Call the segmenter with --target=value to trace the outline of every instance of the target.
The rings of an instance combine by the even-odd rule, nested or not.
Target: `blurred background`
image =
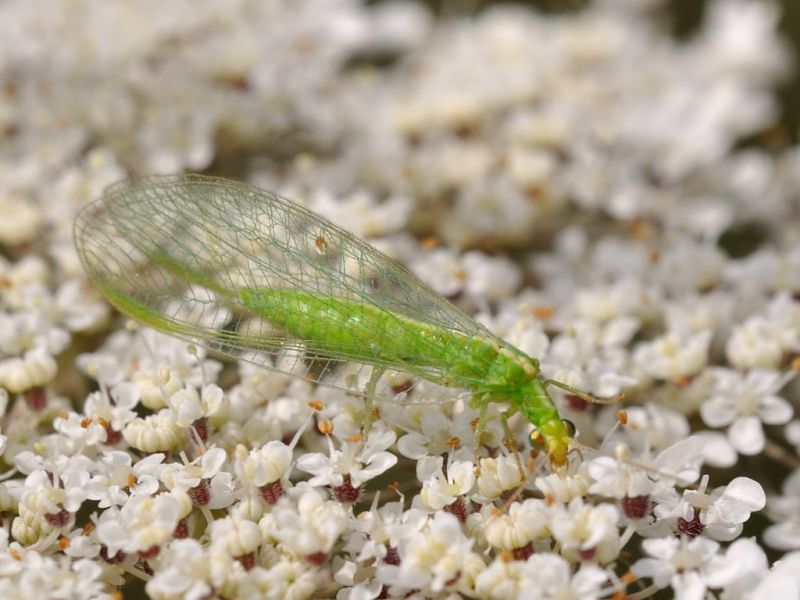
[[[780,131],[775,131],[779,138],[785,138],[787,142],[796,142],[800,133],[800,79],[797,68],[800,63],[800,3],[795,0],[773,0],[772,4],[778,6],[780,12],[779,29],[785,37],[789,53],[793,58],[793,68],[790,75],[777,87],[781,106]],[[641,4],[649,4],[662,13],[663,22],[677,38],[684,38],[696,32],[702,22],[704,13],[709,3],[709,0],[665,0],[656,2],[642,0]],[[491,0],[428,0],[427,4],[438,14],[473,12],[502,2]],[[590,4],[585,0],[521,0],[518,4],[525,5],[537,10],[552,13],[561,13],[579,10]],[[383,0],[373,0],[374,4]]]

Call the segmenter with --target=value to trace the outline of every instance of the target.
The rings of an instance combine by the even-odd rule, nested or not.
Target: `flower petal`
[[[722,396],[715,396],[704,402],[700,407],[700,413],[703,420],[709,427],[721,427],[729,424],[737,417],[737,409],[735,403],[729,398]]]
[[[751,416],[746,416],[736,419],[729,429],[728,434],[732,444],[739,453],[746,455],[754,455],[759,453],[764,447],[764,432],[760,421],[757,417]]]
[[[721,513],[727,522],[741,523],[748,519],[751,512],[763,509],[766,503],[766,496],[762,487],[759,483],[747,477],[737,477],[728,484],[718,501],[718,505]]]
[[[783,398],[778,396],[767,396],[762,399],[759,414],[762,421],[767,424],[772,425],[787,423],[793,416],[793,409],[789,402]]]

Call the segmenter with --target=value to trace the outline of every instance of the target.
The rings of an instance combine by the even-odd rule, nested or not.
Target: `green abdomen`
[[[362,302],[352,302],[345,299],[290,290],[245,288],[240,291],[241,300],[248,308],[292,337],[303,341],[311,351],[338,359],[351,360],[381,365],[420,374],[435,381],[461,387],[475,388],[488,383],[498,356],[498,346],[491,340],[469,336],[432,325]],[[438,373],[442,376],[430,377],[429,373]]]

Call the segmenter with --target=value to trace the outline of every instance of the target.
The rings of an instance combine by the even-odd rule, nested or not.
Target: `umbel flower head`
[[[434,13],[430,3],[121,1],[6,0],[0,11],[0,597],[113,599],[142,592],[155,599],[586,598],[797,598],[800,557],[800,422],[795,417],[800,329],[799,152],[794,131],[782,130],[775,86],[791,72],[776,1],[710,0],[695,30],[672,37],[673,5],[655,0],[592,0],[557,15],[518,5]],[[184,222],[166,212],[181,196],[178,189],[103,213],[107,229],[74,227],[76,215],[115,183],[148,174],[192,172],[235,178],[293,200],[292,210],[272,195],[273,213],[243,210],[249,194],[193,196]],[[602,399],[625,393],[624,402],[606,406],[550,384],[551,413],[526,420],[493,384],[514,380],[516,362],[483,360],[507,350],[506,343],[532,357],[528,379],[553,380]],[[579,432],[558,465],[526,444],[533,425],[571,420]],[[294,296],[334,271],[340,284],[316,313]],[[314,346],[268,319],[266,301],[276,289],[282,315],[319,334]],[[407,267],[439,296],[431,295],[377,251]],[[371,251],[325,224],[324,217],[366,241]],[[187,322],[202,329],[194,344],[182,338]],[[445,313],[456,325],[438,329]]]

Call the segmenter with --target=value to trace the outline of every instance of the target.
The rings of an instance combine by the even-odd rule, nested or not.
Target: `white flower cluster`
[[[773,89],[789,67],[774,4],[760,0],[711,0],[699,30],[682,41],[667,35],[657,1],[597,0],[576,12],[545,16],[528,9],[499,7],[471,15],[436,17],[414,2],[363,3],[357,0],[235,0],[231,1],[7,0],[0,4],[0,558],[0,597],[113,598],[139,586],[156,599],[249,598],[643,598],[666,591],[680,598],[800,598],[800,419],[795,419],[800,365],[800,239],[796,204],[800,186],[800,147],[768,145],[778,117]],[[553,391],[559,413],[575,423],[580,435],[565,467],[509,438],[494,402],[475,453],[476,403],[424,381],[386,373],[373,416],[355,394],[288,375],[278,355],[272,371],[208,358],[205,350],[119,319],[84,274],[71,240],[75,213],[109,184],[130,175],[199,170],[247,179],[300,201],[394,257],[498,335],[541,362],[543,376],[603,398],[625,393],[620,405],[592,405],[579,395]],[[530,424],[515,415],[509,427],[519,440],[535,439]],[[340,379],[364,388],[367,371],[355,366]],[[375,418],[366,440],[360,431],[368,415]],[[764,508],[771,524],[749,520]]]

